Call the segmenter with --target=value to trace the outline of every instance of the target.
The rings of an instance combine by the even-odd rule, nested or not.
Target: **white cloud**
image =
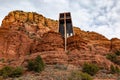
[[[104,35],[108,38],[116,37],[120,38],[120,14],[120,9],[119,4],[120,6],[120,0],[11,0],[13,1],[7,0],[0,0],[0,20],[1,22],[4,17],[4,16],[8,14],[9,11],[14,10],[18,10],[31,11],[35,11],[41,14],[42,14],[47,17],[54,19],[58,19],[58,16],[60,12],[66,12],[68,11],[72,13],[72,17],[74,26],[77,26],[84,30],[89,31],[95,31],[100,33]]]

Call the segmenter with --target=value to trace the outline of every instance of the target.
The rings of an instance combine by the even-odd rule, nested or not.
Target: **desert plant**
[[[115,63],[119,65],[120,65],[120,60],[118,58],[119,52],[114,53],[116,54],[108,54],[106,57],[106,58]]]
[[[113,75],[116,71],[115,70],[115,68],[112,64],[110,67],[110,71]]]
[[[89,74],[93,76],[94,75],[99,71],[99,67],[97,65],[90,63],[84,63],[82,71]]]
[[[7,66],[3,67],[0,71],[0,76],[3,76],[5,78],[9,77],[11,74],[13,70],[13,67],[9,66]]]
[[[16,68],[10,66],[7,66],[3,67],[0,71],[0,76],[3,76],[4,78],[11,77],[17,77],[21,75],[22,75],[23,71],[24,70],[20,67],[16,67]]]
[[[115,54],[107,54],[106,58],[113,62],[116,62],[117,58],[117,55]]]
[[[16,67],[12,72],[10,76],[11,77],[18,77],[22,75],[23,73],[23,68],[21,67]]]
[[[118,56],[120,56],[120,50],[118,50],[114,53]]]
[[[35,66],[34,61],[30,60],[29,59],[27,67],[29,71],[33,71],[34,70],[34,66],[33,68],[34,64]]]
[[[69,78],[68,76],[68,80],[93,80],[91,76],[89,74],[81,72],[82,71],[73,71],[70,76]]]
[[[120,70],[116,65],[115,70],[116,68],[116,73],[120,74]]]
[[[33,60],[29,60],[28,63],[27,67],[29,71],[32,71],[39,72],[43,70],[44,70],[45,65],[41,57],[39,56],[38,56]]]
[[[117,73],[119,74],[120,73],[120,69],[116,66],[116,67],[112,65],[110,67],[110,73],[114,74]]]

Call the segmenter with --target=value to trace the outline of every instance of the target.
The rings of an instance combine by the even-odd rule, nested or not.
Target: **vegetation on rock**
[[[84,63],[82,71],[89,74],[93,76],[94,75],[99,71],[99,67],[97,65],[90,63]]]
[[[69,67],[65,65],[60,65],[63,64],[68,64],[66,65],[72,64],[76,66],[75,68],[87,61],[91,63],[94,62],[98,64],[99,65],[89,64],[84,64],[83,69],[84,72],[86,72],[85,74],[81,72],[75,72],[73,76],[72,80],[80,79],[85,80],[89,80],[91,79],[87,79],[88,74],[92,75],[92,76],[96,74],[99,71],[98,65],[102,67],[106,69],[107,68],[111,68],[110,71],[114,76],[114,73],[119,73],[119,68],[112,64],[111,61],[120,66],[120,39],[116,39],[116,38],[109,40],[105,37],[95,32],[84,31],[78,28],[74,27],[74,36],[68,38],[67,41],[67,48],[68,52],[64,53],[64,38],[58,32],[58,26],[59,22],[54,20],[49,19],[41,15],[34,12],[27,12],[16,10],[18,11],[13,11],[8,14],[3,20],[2,23],[0,30],[0,41],[1,39],[0,46],[0,53],[1,51],[0,58],[0,62],[3,67],[6,63],[6,59],[8,59],[8,63],[13,66],[17,66],[18,64],[16,63],[19,63],[19,65],[25,66],[28,59],[33,59],[36,54],[41,55],[46,63],[47,64],[52,64],[50,65],[56,64],[54,68],[59,71],[54,74],[55,77],[54,80],[66,80],[67,76],[63,74],[62,74],[65,78],[62,79],[61,75],[61,71],[66,72],[66,74],[70,72],[66,70],[69,70]],[[18,68],[14,68],[9,66],[6,66],[0,70],[0,76],[3,76],[4,78],[11,77],[16,77],[20,76],[23,72],[22,68],[16,67]],[[30,71],[40,72],[44,69],[45,65],[42,60],[40,56],[38,56],[33,60],[29,60],[28,62],[27,69]],[[103,56],[110,52],[114,51],[117,50],[115,53],[106,55],[107,59]],[[53,71],[49,69],[51,76],[53,76],[52,72]],[[56,75],[60,72],[60,76]],[[98,74],[100,73],[101,75],[100,71]],[[55,72],[54,70],[53,73]]]
[[[18,77],[22,75],[23,73],[23,68],[21,67],[17,67],[15,68],[10,66],[7,66],[3,67],[0,71],[0,76],[5,77],[3,78],[12,77]]]
[[[107,54],[106,58],[115,63],[116,64],[120,65],[120,58],[119,60],[120,55],[120,51],[116,51],[115,53]]]
[[[72,75],[67,79],[70,80],[93,80],[91,76],[89,74],[81,72],[82,71],[74,71],[70,74]]]
[[[33,60],[29,60],[28,63],[27,67],[29,71],[41,72],[43,69],[44,71],[45,65],[41,57],[39,55]]]
[[[115,73],[119,74],[120,73],[120,69],[116,66],[116,67],[112,65],[110,67],[110,73],[115,74]]]
[[[120,50],[118,50],[114,53],[118,56],[120,56]]]

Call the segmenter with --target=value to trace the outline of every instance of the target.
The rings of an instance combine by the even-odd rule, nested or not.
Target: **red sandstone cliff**
[[[25,61],[25,60],[29,58],[28,55],[32,58],[37,55],[41,55],[44,60],[47,64],[62,63],[67,63],[77,65],[81,65],[85,62],[91,62],[96,63],[103,67],[107,65],[108,68],[113,63],[106,59],[104,55],[111,52],[111,51],[120,50],[120,40],[118,39],[113,39],[109,40],[105,37],[102,35],[95,32],[86,32],[76,27],[74,27],[74,31],[75,35],[67,39],[67,48],[68,52],[64,52],[64,40],[58,31],[58,21],[46,18],[43,16],[34,12],[13,11],[12,11],[3,19],[2,24],[0,30],[0,49],[1,53],[0,55],[0,59],[4,58],[12,61],[10,62],[15,65],[16,64],[22,65]],[[14,59],[20,59],[18,60],[14,61],[16,60]]]

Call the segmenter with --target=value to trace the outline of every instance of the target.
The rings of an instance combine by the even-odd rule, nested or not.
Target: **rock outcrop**
[[[90,62],[95,63],[103,67],[109,68],[112,63],[113,65],[113,63],[106,59],[105,56],[107,54],[114,51],[119,50],[120,50],[120,40],[115,38],[109,40],[105,37],[102,35],[95,32],[84,31],[76,27],[72,28],[74,29],[74,33],[75,35],[68,38],[67,41],[67,52],[64,51],[64,38],[58,32],[58,21],[47,18],[46,18],[40,14],[33,12],[13,11],[12,11],[3,19],[2,24],[0,30],[0,52],[1,52],[0,56],[0,60],[6,59],[6,61],[9,60],[8,62],[12,64],[13,65],[20,65],[24,64],[27,59],[31,59],[38,55],[41,55],[46,64],[58,64],[56,63],[64,64],[68,64],[81,65],[85,62]],[[0,65],[0,66],[4,64],[5,63],[1,64]]]
[[[81,28],[75,27],[74,26],[74,30],[73,28],[75,34],[78,35],[82,38],[89,40],[109,40],[104,36],[95,32],[91,32],[87,31],[87,32],[80,29]]]
[[[0,58],[3,58],[8,59],[6,58],[11,59],[16,59],[20,57],[21,56],[23,56],[27,54],[28,52],[29,54],[31,44],[31,40],[24,34],[17,31],[12,31],[5,28],[0,28],[0,52],[1,50]]]
[[[94,55],[89,53],[90,54],[83,53],[77,50],[72,50],[74,51],[69,52],[68,56],[68,60],[69,64],[78,65],[76,66],[81,66],[85,63],[93,63],[99,65],[99,67],[100,67],[104,68],[109,69],[111,65],[114,65],[112,62],[107,59],[105,58],[107,57],[97,54]]]
[[[109,41],[111,41],[111,48],[113,51],[120,50],[120,39],[114,38],[113,38]]]
[[[46,18],[40,14],[38,14],[34,12],[29,12],[17,11],[13,11],[11,12],[3,19],[2,23],[2,27],[14,30],[19,30],[23,31],[27,33],[33,34],[37,34],[41,35],[48,31],[52,30],[53,31],[57,32],[58,26],[58,21],[53,20],[48,18]]]
[[[41,38],[42,39],[36,40],[35,41],[32,47],[32,53],[40,52],[49,51],[59,51],[64,50],[64,45],[63,47],[64,42],[62,37],[59,33],[53,32],[47,32],[49,33],[45,33]]]
[[[32,54],[28,57],[25,58],[25,60],[34,59],[37,55],[41,55],[42,58],[46,64],[51,64],[49,65],[54,64],[68,64],[68,55],[63,51],[65,50],[60,50],[58,51],[49,51],[39,52]]]
[[[78,35],[74,35],[76,36],[72,36],[67,39],[67,47],[69,51],[70,49],[70,51],[75,49],[83,51],[84,50],[88,50],[87,45],[89,42],[89,40],[86,40],[82,38]]]

